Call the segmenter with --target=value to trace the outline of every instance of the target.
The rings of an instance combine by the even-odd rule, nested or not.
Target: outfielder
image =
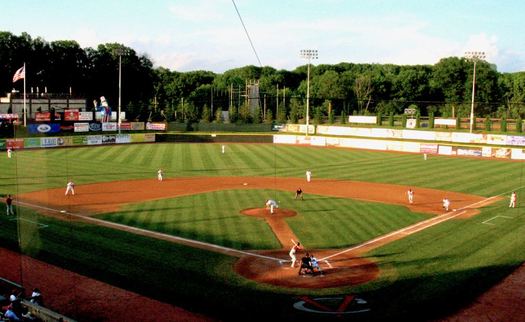
[[[509,208],[515,208],[516,206],[516,201],[517,197],[515,192],[512,192],[511,196],[510,197],[510,201]]]
[[[12,157],[12,152],[11,148],[8,148],[7,151],[7,157],[10,158]]]
[[[223,154],[225,153],[225,145],[222,145],[221,148],[222,155]]]
[[[67,184],[66,188],[65,195],[67,195],[71,192],[72,195],[75,195],[74,187],[74,183],[73,181],[69,181]]]
[[[270,213],[272,214],[274,213],[274,209],[279,208],[279,207],[276,201],[271,199],[268,199],[265,204],[266,208],[269,209],[270,209]]]
[[[157,172],[158,181],[163,181],[163,173],[162,169],[159,169]]]

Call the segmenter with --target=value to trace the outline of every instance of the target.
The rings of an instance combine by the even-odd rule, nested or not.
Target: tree
[[[201,120],[206,123],[209,123],[211,118],[211,112],[208,106],[205,104],[203,108],[203,110],[201,116]]]
[[[362,75],[355,79],[354,90],[356,96],[358,107],[359,112],[362,113],[363,111],[367,112],[371,99],[371,95],[373,91],[371,78],[367,75]]]
[[[221,108],[217,108],[217,110],[215,112],[215,119],[216,123],[220,123],[219,124],[223,123],[223,119],[222,110]],[[230,116],[231,118],[231,115]]]
[[[273,122],[273,114],[271,110],[267,110],[265,117],[264,123],[268,124],[272,124]]]

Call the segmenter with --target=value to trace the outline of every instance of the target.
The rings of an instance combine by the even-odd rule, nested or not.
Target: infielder
[[[409,189],[407,192],[408,200],[411,205],[413,203],[414,193],[412,189]]]
[[[300,242],[294,243],[296,242],[292,239],[293,244],[294,244],[289,253],[290,259],[291,257],[291,266],[292,268],[295,267],[296,257],[295,255],[297,251],[302,249]]]
[[[509,208],[515,208],[516,206],[516,201],[517,197],[515,192],[512,192],[511,196],[510,197],[510,201]]]
[[[449,211],[450,203],[449,199],[446,196],[443,200],[443,208],[447,211]]]
[[[162,169],[160,169],[157,171],[157,175],[158,181],[163,181],[163,173]]]
[[[71,192],[72,195],[75,195],[74,187],[74,183],[73,181],[69,181],[67,184],[66,188],[65,195],[67,195]]]
[[[274,209],[279,208],[279,207],[276,201],[271,199],[268,199],[265,204],[265,205],[268,210],[268,208],[270,209],[270,213],[272,214],[274,213]]]
[[[306,176],[307,182],[310,182],[311,180],[311,176],[312,174],[310,170],[307,170],[306,172]]]

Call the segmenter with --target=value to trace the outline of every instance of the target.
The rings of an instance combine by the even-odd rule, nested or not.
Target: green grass
[[[182,237],[238,249],[277,249],[281,247],[275,236],[263,218],[251,217],[240,214],[240,211],[247,208],[262,207],[262,201],[271,197],[279,201],[281,207],[297,211],[298,216],[286,219],[292,229],[307,248],[339,248],[355,245],[430,217],[429,215],[413,213],[404,207],[307,194],[306,200],[294,200],[293,195],[287,192],[268,190],[224,190],[213,192],[127,205],[119,212],[98,216],[102,219]]]
[[[290,307],[298,295],[309,294],[322,296],[358,293],[370,301],[374,312],[365,318],[387,319],[416,317],[420,320],[438,317],[466,303],[501,279],[525,260],[525,219],[522,208],[507,209],[507,199],[482,209],[481,214],[472,218],[448,221],[374,250],[366,255],[378,262],[382,271],[380,279],[363,285],[313,291],[285,289],[251,282],[233,274],[232,267],[235,260],[229,257],[109,229],[43,217],[29,210],[18,209],[21,218],[49,226],[44,228],[28,221],[13,222],[0,215],[0,243],[56,265],[171,303],[227,320],[237,316],[253,319],[267,319],[271,317],[292,320],[299,315]],[[103,181],[155,178],[157,168],[162,167],[168,177],[203,176],[272,176],[303,177],[306,169],[312,170],[314,179],[328,178],[401,184],[417,187],[426,187],[470,193],[488,197],[503,194],[506,198],[512,189],[518,191],[518,207],[524,203],[523,162],[439,156],[432,156],[425,162],[421,155],[264,144],[229,144],[223,156],[218,144],[144,144],[15,152],[14,159],[0,158],[0,194],[14,194],[54,187],[65,187],[67,178],[72,177],[79,184]],[[304,202],[294,201],[289,193],[270,190],[249,191],[231,190],[128,205],[121,212],[103,215],[103,218],[136,226],[241,249],[276,249],[280,246],[263,220],[239,215],[237,210],[258,205],[269,194],[286,204],[293,204],[299,216],[286,219],[294,232],[309,248],[335,248],[351,246],[427,218],[427,215],[411,213],[402,207],[319,196],[308,196]],[[490,221],[493,225],[482,224],[498,215],[508,217]]]

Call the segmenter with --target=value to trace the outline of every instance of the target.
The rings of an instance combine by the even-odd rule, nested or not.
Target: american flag
[[[15,73],[13,77],[13,83],[14,83],[21,79],[25,78],[25,66],[24,66],[20,68],[15,72]]]

